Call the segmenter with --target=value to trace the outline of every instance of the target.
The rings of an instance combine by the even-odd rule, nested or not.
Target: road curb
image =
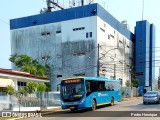
[[[133,97],[131,98],[122,98],[122,101],[129,101],[130,100],[141,99],[143,97]]]
[[[62,111],[61,107],[57,108],[56,108],[45,110],[39,112],[43,115],[44,115],[56,112],[61,111]]]

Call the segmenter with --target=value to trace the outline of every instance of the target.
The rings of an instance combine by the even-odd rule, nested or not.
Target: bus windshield
[[[81,100],[84,94],[84,84],[83,79],[74,79],[70,80],[65,80],[61,82],[61,98],[65,101],[63,102],[68,102],[77,101]]]

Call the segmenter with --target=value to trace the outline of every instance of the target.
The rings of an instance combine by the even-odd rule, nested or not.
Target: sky
[[[130,27],[131,32],[135,33],[134,32],[134,28],[136,24],[136,21],[146,20],[150,23],[153,23],[156,27],[156,64],[155,62],[156,70],[156,76],[157,78],[159,72],[160,62],[158,64],[158,60],[160,60],[160,54],[158,53],[160,50],[160,37],[158,33],[160,33],[160,17],[159,13],[160,9],[159,4],[159,0],[96,0],[91,0],[95,2],[93,3],[98,3],[103,7],[119,21],[127,20],[128,23]],[[46,3],[45,0],[0,0],[0,51],[0,68],[10,69],[11,67],[11,63],[9,62],[9,58],[11,54],[10,33],[10,19],[18,18],[23,17],[34,15],[39,13],[41,9],[46,7]],[[58,0],[65,6],[69,6],[69,0]],[[89,0],[84,0],[86,4]],[[143,2],[143,1],[144,1],[144,5]]]

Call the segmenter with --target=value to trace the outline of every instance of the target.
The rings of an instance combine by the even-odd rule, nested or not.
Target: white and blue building
[[[146,69],[138,70],[138,58],[135,59],[134,55],[137,56],[140,50],[140,45],[137,40],[139,38],[140,32],[138,32],[140,26],[137,21],[136,34],[133,33],[129,30],[121,23],[98,4],[88,4],[90,5],[81,6],[67,9],[29,16],[10,20],[11,40],[11,54],[17,53],[20,54],[26,54],[33,57],[35,59],[40,59],[45,56],[50,58],[46,61],[51,67],[51,82],[52,90],[57,90],[57,86],[60,82],[62,78],[77,76],[89,76],[96,77],[98,72],[100,76],[101,76],[122,80],[122,86],[125,86],[126,79],[127,80],[131,81],[131,75],[133,71],[132,69],[135,63],[135,67],[136,72],[143,72],[149,69],[155,69],[151,62],[149,65],[148,63],[149,67],[145,65]],[[146,44],[153,48],[155,39],[154,36],[154,26],[149,33],[151,36],[147,39]],[[153,75],[148,74],[148,81],[152,81],[154,74],[153,70],[149,72]],[[140,85],[146,85],[146,77],[141,77]],[[149,59],[152,60],[154,59],[154,54],[151,54]],[[143,60],[148,60],[147,58],[143,58]],[[148,40],[152,38],[152,42]],[[143,43],[146,40],[146,39],[143,39]],[[15,70],[16,68],[14,65],[13,67]],[[146,32],[146,36],[149,34]]]

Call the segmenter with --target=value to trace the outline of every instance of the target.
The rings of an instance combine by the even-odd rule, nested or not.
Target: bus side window
[[[114,87],[115,86],[111,85],[111,91],[114,91]]]
[[[90,94],[91,90],[90,86],[90,82],[86,81],[86,95],[88,96]]]
[[[111,89],[110,86],[107,86],[106,89],[108,91],[112,90]]]
[[[105,82],[100,82],[102,83],[99,83],[98,87],[99,85],[99,89],[97,90],[102,91],[106,91]]]

